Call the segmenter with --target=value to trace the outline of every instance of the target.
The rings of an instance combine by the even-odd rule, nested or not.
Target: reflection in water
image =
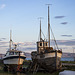
[[[75,75],[75,71],[65,70],[61,72],[60,71],[59,75]]]

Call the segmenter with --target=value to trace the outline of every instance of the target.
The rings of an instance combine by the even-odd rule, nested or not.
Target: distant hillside
[[[26,57],[27,58],[31,58],[31,53],[25,53]]]
[[[75,57],[75,53],[62,53],[62,57]]]
[[[0,59],[2,59],[3,58],[5,54],[0,54]]]

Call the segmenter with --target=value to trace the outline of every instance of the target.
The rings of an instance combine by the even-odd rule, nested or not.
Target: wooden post
[[[17,71],[20,71],[20,51],[19,53],[19,57],[18,64]]]
[[[55,52],[55,69],[56,71],[58,67],[57,60],[57,49]]]

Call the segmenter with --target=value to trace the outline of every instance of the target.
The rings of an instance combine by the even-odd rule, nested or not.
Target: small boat
[[[52,71],[60,70],[61,69],[62,65],[61,65],[61,56],[62,56],[62,50],[59,50],[59,49],[53,49],[53,47],[50,47],[50,29],[51,29],[50,27],[51,27],[49,22],[49,6],[48,6],[48,41],[47,40],[42,39],[42,37],[41,37],[41,19],[40,19],[40,40],[37,42],[37,51],[34,51],[31,53],[31,58],[32,58],[33,66],[35,64],[35,66],[36,68],[34,70],[37,71],[37,68],[38,66],[41,67],[42,69],[45,69],[45,71],[52,72]],[[55,41],[56,45],[57,45],[55,38],[54,38],[54,41]],[[37,63],[37,65],[35,63]],[[39,65],[37,66],[37,65]]]
[[[13,65],[23,64],[23,60],[24,61],[26,57],[24,52],[12,49],[13,50],[7,51],[7,52],[5,56],[4,55],[3,60],[4,64],[8,65],[12,64]]]
[[[12,42],[11,35],[10,33],[10,41],[9,50],[8,50],[3,58],[3,62],[6,68],[7,66],[7,69],[10,68],[15,70],[14,67],[20,69],[20,67],[23,63],[24,59],[25,61],[26,55],[25,57],[25,52],[24,52],[17,50],[17,45],[15,43],[14,47],[15,46],[12,50],[11,46]]]

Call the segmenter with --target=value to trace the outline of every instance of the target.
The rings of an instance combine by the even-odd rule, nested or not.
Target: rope
[[[55,42],[57,49],[59,49],[56,41],[52,30],[51,25],[50,27],[51,31]]]
[[[43,32],[42,33],[42,29],[41,32],[44,37],[44,40],[46,40],[46,38]],[[38,36],[38,41],[40,39]],[[40,34],[39,35],[40,37]]]

